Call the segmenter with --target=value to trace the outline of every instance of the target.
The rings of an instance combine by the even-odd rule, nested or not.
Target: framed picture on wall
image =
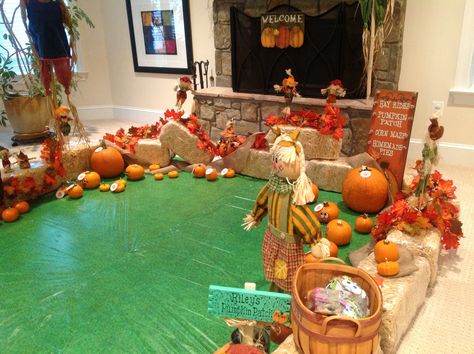
[[[166,1],[146,0],[126,0],[127,11],[131,43],[135,72],[173,73],[182,74],[191,74],[193,59],[190,23],[189,0],[170,0]]]

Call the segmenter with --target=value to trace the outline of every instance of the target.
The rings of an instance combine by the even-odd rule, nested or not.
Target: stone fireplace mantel
[[[234,129],[240,134],[244,134],[270,130],[263,122],[270,115],[280,115],[284,105],[284,100],[283,96],[233,92],[230,87],[213,87],[193,92],[196,105],[195,110],[201,122],[202,127],[206,130],[213,140],[219,140],[220,134],[229,120],[234,119]],[[343,154],[349,156],[355,155],[366,150],[373,99],[342,99],[337,101],[336,106],[340,108],[342,114],[348,118],[348,123],[344,130],[344,136],[342,150]],[[307,110],[322,112],[326,103],[324,99],[298,97],[293,100],[292,111]]]

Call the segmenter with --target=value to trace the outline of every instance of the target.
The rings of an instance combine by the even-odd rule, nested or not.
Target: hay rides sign
[[[385,164],[390,172],[395,176],[399,189],[402,185],[405,165],[408,151],[408,147],[412,128],[417,98],[417,93],[413,92],[381,90],[376,92],[372,113],[372,120],[369,132],[368,146],[367,151],[380,165]]]

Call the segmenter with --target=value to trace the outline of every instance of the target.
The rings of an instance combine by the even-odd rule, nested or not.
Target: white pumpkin
[[[326,258],[330,256],[330,242],[329,240],[325,238],[321,238],[318,242],[312,245],[311,246],[311,253],[314,257],[319,259]]]

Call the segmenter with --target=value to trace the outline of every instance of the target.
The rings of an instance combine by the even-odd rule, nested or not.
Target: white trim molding
[[[113,105],[96,105],[94,106],[78,106],[78,111],[80,119],[85,121],[96,120],[107,120],[114,119]]]
[[[448,165],[463,166],[467,167],[474,168],[474,145],[460,144],[456,143],[440,142],[438,146],[440,158],[442,163]],[[408,154],[408,159],[413,160],[420,159],[424,143],[423,139],[411,139],[410,142]]]
[[[147,124],[151,124],[157,122],[162,116],[163,118],[164,111],[162,110],[147,109],[143,108],[128,106],[118,106],[114,105],[113,110],[114,114],[113,117],[118,120],[128,121]]]

